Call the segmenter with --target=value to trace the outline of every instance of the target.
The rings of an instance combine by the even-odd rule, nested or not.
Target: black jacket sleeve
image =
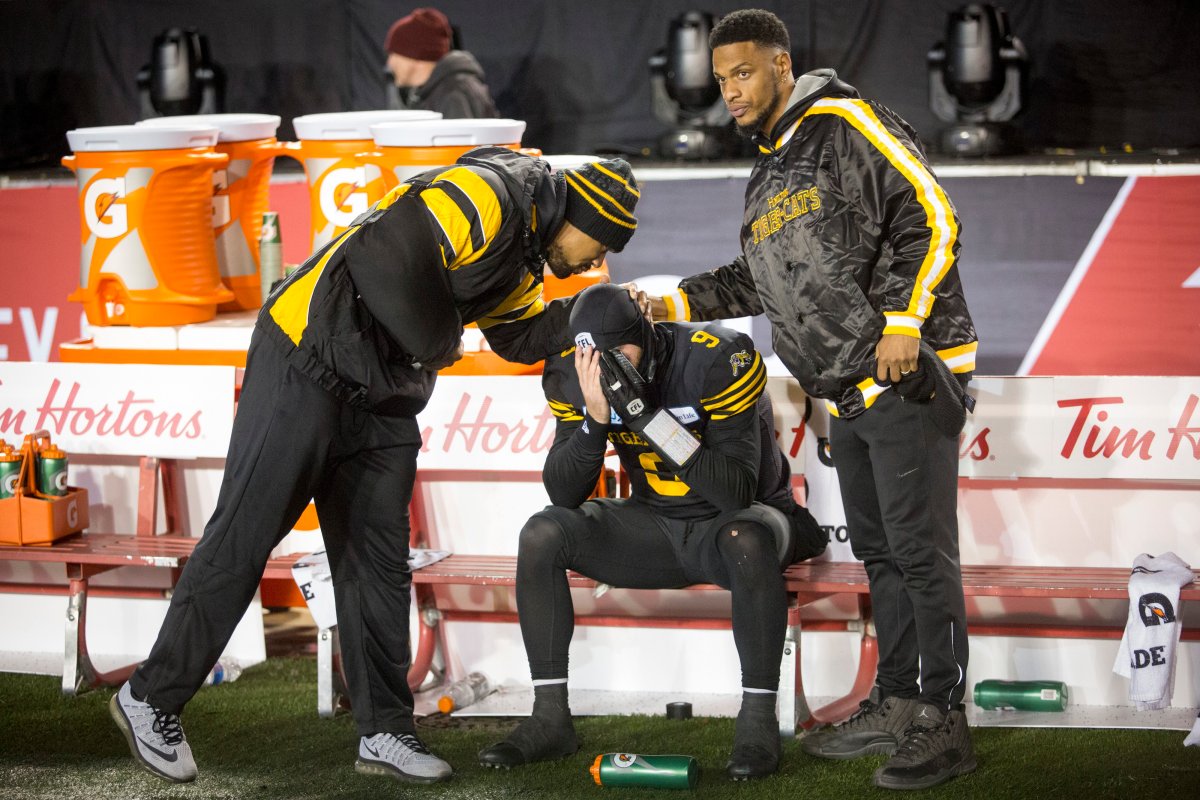
[[[522,363],[531,364],[567,349],[572,345],[568,327],[568,318],[574,301],[573,297],[559,299],[546,303],[542,311],[525,319],[493,325],[482,330],[491,348],[505,360]]]
[[[402,350],[420,363],[435,363],[444,359],[457,349],[463,329],[428,213],[416,197],[401,196],[374,221],[364,224],[346,242],[346,264],[359,295],[373,318]]]
[[[742,255],[731,264],[681,280],[679,287],[686,297],[690,321],[704,321],[757,315],[764,312],[751,271]]]
[[[561,389],[564,381],[577,380],[574,370],[566,367],[574,360],[561,359],[548,367],[543,378],[543,386],[550,408],[556,419],[555,438],[543,469],[543,482],[552,503],[557,506],[577,508],[592,494],[600,475],[607,446],[608,424],[598,424],[594,419],[586,418],[584,410],[573,405]]]

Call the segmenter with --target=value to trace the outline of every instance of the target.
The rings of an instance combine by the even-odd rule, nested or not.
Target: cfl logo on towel
[[[97,178],[86,189],[83,207],[85,223],[90,231],[99,238],[104,239],[118,238],[128,232],[128,217],[125,202],[126,192],[124,176],[119,178]]]
[[[368,198],[364,188],[367,184],[366,169],[362,166],[333,169],[325,175],[319,191],[319,202],[321,210],[329,221],[340,227],[347,228],[351,226],[356,218],[368,209]]]
[[[1143,625],[1148,626],[1170,624],[1176,622],[1176,616],[1172,604],[1167,597],[1159,593],[1149,593],[1141,596],[1138,601],[1139,612]]]

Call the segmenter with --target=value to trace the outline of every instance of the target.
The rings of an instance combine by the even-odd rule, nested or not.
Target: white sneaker
[[[356,771],[365,774],[392,776],[405,781],[420,783],[433,783],[448,780],[452,774],[452,768],[447,762],[432,754],[428,749],[413,733],[380,733],[372,736],[364,736],[360,738],[359,756],[355,766]]]
[[[194,780],[197,775],[197,768],[190,747],[185,738],[178,715],[164,712],[134,698],[127,681],[111,699],[109,705],[110,714],[124,734],[132,753],[142,766],[152,773],[171,782],[182,783]]]

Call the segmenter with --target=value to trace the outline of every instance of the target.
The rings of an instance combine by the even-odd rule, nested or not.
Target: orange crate
[[[83,531],[89,524],[88,493],[86,489],[68,486],[64,496],[47,495],[37,491],[34,466],[36,453],[49,447],[49,434],[43,430],[28,436],[22,448],[22,467],[13,498],[0,499],[0,544],[15,545],[49,545],[58,539]]]

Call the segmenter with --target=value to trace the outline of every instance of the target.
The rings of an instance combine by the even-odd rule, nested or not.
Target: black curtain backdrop
[[[378,108],[384,104],[383,38],[389,24],[414,5],[378,0],[102,0],[0,0],[0,169],[53,165],[68,150],[63,132],[74,127],[131,123],[138,119],[136,72],[150,60],[152,38],[168,27],[193,27],[208,36],[213,56],[226,73],[225,111],[278,113],[284,120],[279,137],[292,138],[291,118],[307,113]],[[1031,148],[1183,149],[1200,146],[1200,61],[1194,54],[1200,35],[1200,4],[1190,0],[1130,0],[1118,4],[1079,0],[1008,0],[1003,5],[1032,57],[1027,108],[1018,124]],[[667,128],[651,114],[647,59],[665,44],[670,19],[694,7],[720,15],[743,5],[735,2],[592,0],[587,2],[438,0],[437,4],[460,30],[464,46],[482,62],[502,114],[528,121],[526,143],[551,152],[592,152],[611,143],[634,147],[650,144]],[[761,0],[757,4],[775,12],[789,25],[798,70],[830,65],[865,94],[893,108],[910,121],[930,144],[936,141],[939,125],[928,108],[925,54],[943,36],[946,14],[964,4],[945,0]]]

